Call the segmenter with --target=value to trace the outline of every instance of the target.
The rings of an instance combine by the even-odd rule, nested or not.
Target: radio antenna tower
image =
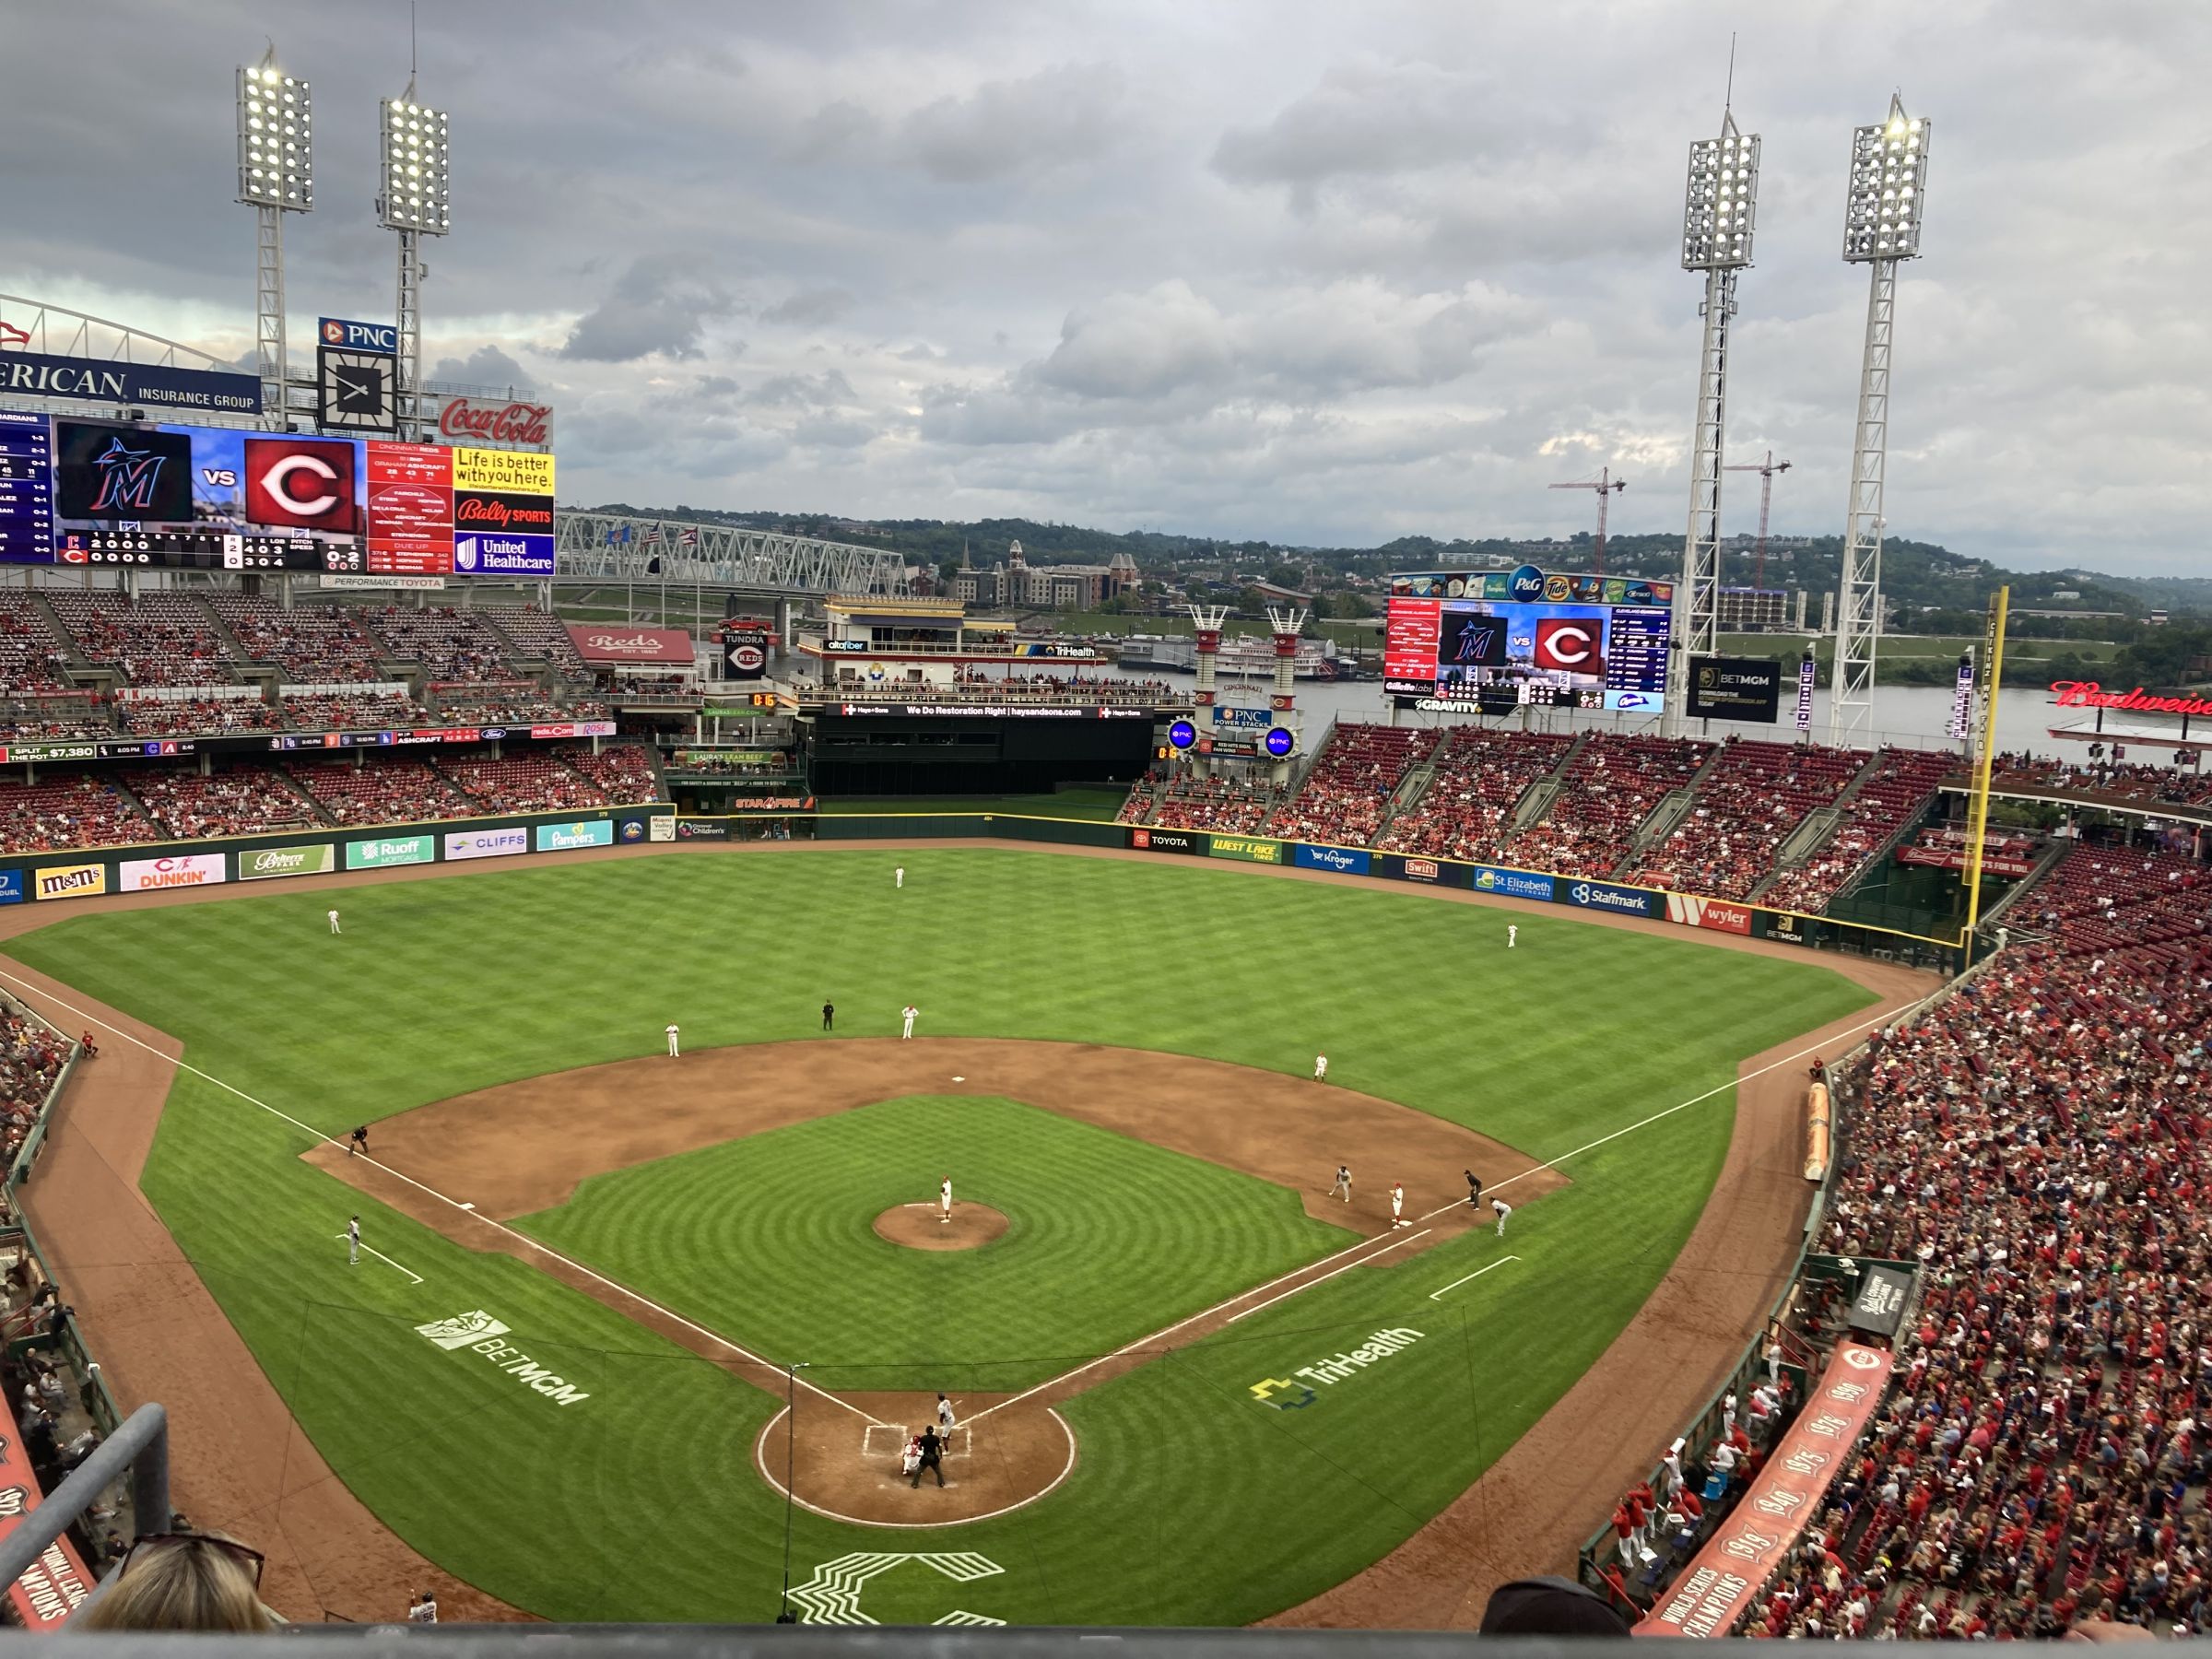
[[[1895,93],[1885,122],[1854,130],[1842,259],[1870,266],[1870,291],[1864,345],[1845,541],[1841,564],[1830,708],[1830,742],[1837,746],[1868,726],[1881,618],[1880,572],[1892,324],[1899,264],[1919,254],[1931,123],[1908,116]]]
[[[1627,488],[1627,480],[1610,480],[1609,468],[1601,468],[1600,480],[1555,483],[1547,487],[1553,489],[1590,489],[1597,492],[1597,524],[1593,554],[1594,572],[1602,575],[1605,570],[1607,512],[1611,495]]]

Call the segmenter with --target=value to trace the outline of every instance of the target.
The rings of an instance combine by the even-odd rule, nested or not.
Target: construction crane
[[[1789,470],[1793,464],[1789,461],[1774,462],[1770,449],[1762,464],[1728,465],[1724,470],[1754,471],[1762,475],[1762,489],[1755,558],[1754,590],[1763,587],[1764,560],[1767,544],[1772,482],[1777,474]]]
[[[1608,468],[1603,468],[1599,480],[1556,483],[1547,487],[1554,489],[1568,488],[1596,490],[1598,506],[1597,526],[1594,549],[1594,570],[1600,574],[1604,572],[1607,512],[1612,495],[1627,488],[1627,480],[1610,480]]]

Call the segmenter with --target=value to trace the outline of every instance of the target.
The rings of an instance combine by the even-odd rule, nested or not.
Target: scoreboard
[[[1671,637],[1673,584],[1615,577],[1551,574],[1526,566],[1512,571],[1408,573],[1392,576],[1383,642],[1385,690],[1426,709],[1498,714],[1524,705],[1650,712],[1665,710]]]

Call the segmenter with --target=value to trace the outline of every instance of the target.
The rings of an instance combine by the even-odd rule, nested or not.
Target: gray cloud
[[[837,321],[850,312],[856,303],[855,297],[841,287],[801,289],[760,312],[761,321],[797,327],[816,327]]]
[[[487,344],[464,358],[446,357],[438,360],[427,377],[434,381],[525,390],[532,386],[532,376],[516,360],[497,346]]]
[[[558,355],[575,360],[624,363],[656,355],[678,358],[700,356],[700,342],[709,322],[734,313],[736,299],[699,260],[641,258],[629,265],[603,300],[577,322]]]
[[[939,181],[968,183],[1047,171],[1070,162],[1099,159],[1112,144],[1124,90],[1122,75],[1111,65],[1066,65],[1018,79],[987,81],[966,95],[942,98],[911,113],[899,127],[899,144],[916,165]]]

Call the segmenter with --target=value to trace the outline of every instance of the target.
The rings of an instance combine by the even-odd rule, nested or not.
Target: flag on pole
[[[688,547],[696,547],[699,544],[699,533],[696,527],[688,528],[682,532],[681,540],[682,545]]]
[[[650,546],[658,545],[662,539],[660,527],[656,525],[647,527],[642,538],[643,545]]]
[[[621,543],[626,546],[629,544],[632,538],[632,526],[626,524],[621,528]]]
[[[606,544],[610,547],[616,546],[618,539],[618,532],[616,528],[610,526],[606,533]]]

